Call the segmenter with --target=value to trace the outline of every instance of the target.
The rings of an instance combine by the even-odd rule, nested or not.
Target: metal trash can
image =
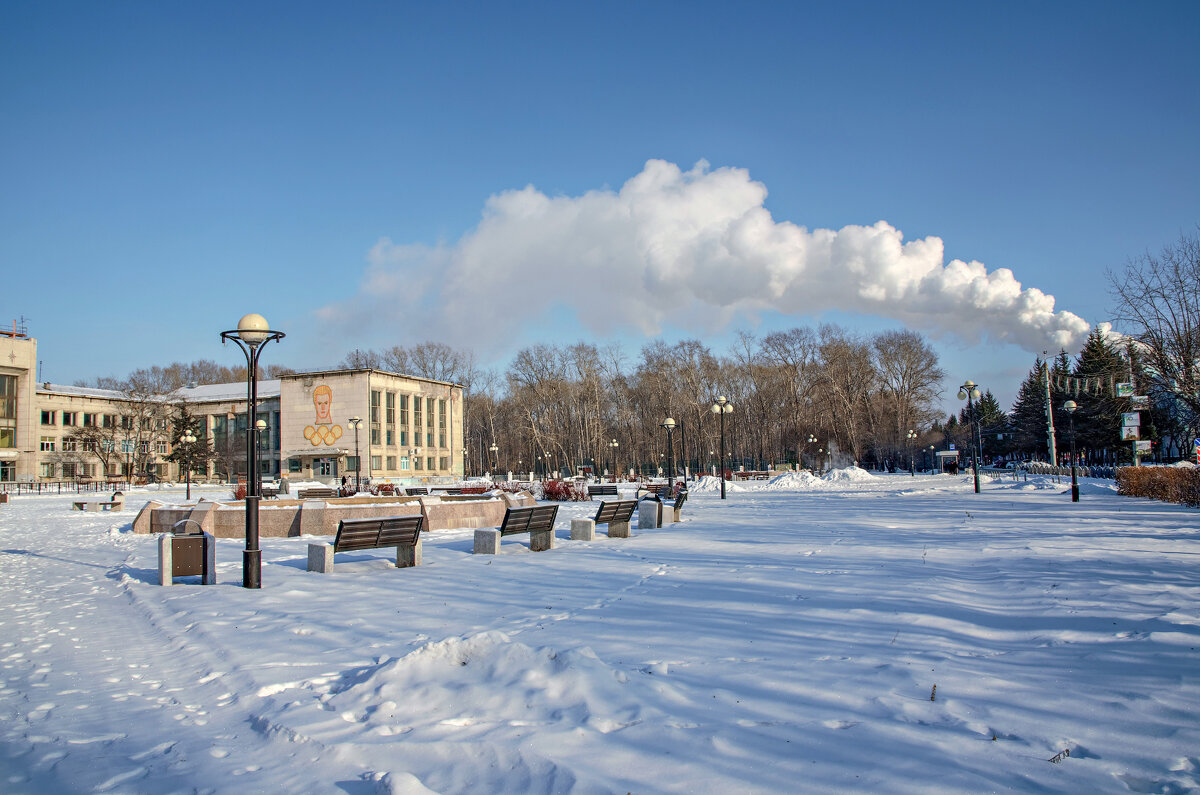
[[[215,553],[215,540],[213,536],[203,531],[199,522],[191,519],[184,519],[174,525],[171,533],[163,533],[159,539],[159,573],[160,585],[172,585],[175,577],[190,576],[200,576],[203,585],[216,584]]]

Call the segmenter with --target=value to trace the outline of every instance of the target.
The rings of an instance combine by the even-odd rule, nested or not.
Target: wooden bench
[[[478,554],[498,554],[502,536],[526,533],[530,533],[530,549],[535,552],[552,549],[554,541],[554,525],[559,505],[539,506],[512,508],[507,508],[502,524],[496,529],[483,528],[475,530],[473,553]]]
[[[261,496],[262,498],[267,499],[277,498],[279,493],[278,487],[272,486],[263,486]]]
[[[596,485],[587,487],[587,493],[589,498],[596,496],[618,496],[617,486],[613,485]]]
[[[420,515],[341,520],[333,544],[313,543],[308,546],[308,571],[327,573],[333,571],[334,553],[339,552],[396,547],[396,567],[401,568],[421,565],[422,555],[420,535],[424,518]]]
[[[337,496],[336,490],[331,488],[322,488],[314,487],[312,488],[302,489],[298,490],[297,495],[299,499],[329,498],[333,498]]]
[[[429,494],[429,489],[426,487],[406,487],[404,490],[406,496],[423,496]]]
[[[640,498],[644,492],[657,496],[661,496],[667,487],[666,484],[644,484],[639,486],[635,496]]]
[[[620,500],[616,501],[602,501],[594,518],[579,518],[571,520],[571,540],[594,541],[596,525],[607,524],[607,535],[611,538],[628,538],[631,534],[631,522],[633,513],[638,507],[638,500]]]
[[[74,510],[93,512],[99,512],[102,510],[119,511],[123,510],[125,499],[123,494],[118,491],[113,494],[111,500],[75,501],[72,504]]]

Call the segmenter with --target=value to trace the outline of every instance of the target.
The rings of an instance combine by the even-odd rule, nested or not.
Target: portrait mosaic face
[[[319,385],[313,392],[313,400],[315,409],[316,423],[328,423],[332,421],[331,416],[332,391],[330,387],[326,385]]]

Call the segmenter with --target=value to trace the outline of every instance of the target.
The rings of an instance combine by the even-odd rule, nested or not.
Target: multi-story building
[[[169,460],[181,405],[197,421],[214,453],[213,460],[193,465],[193,479],[226,479],[246,475],[247,392],[245,383],[188,386],[164,395],[136,395],[119,391],[36,383],[37,342],[15,327],[0,333],[0,481],[100,479],[108,477],[182,479],[182,466]],[[259,382],[257,417],[265,422],[256,453],[262,475],[335,483],[345,476],[402,481],[463,476],[463,389],[459,385],[370,369],[347,369],[293,374]]]

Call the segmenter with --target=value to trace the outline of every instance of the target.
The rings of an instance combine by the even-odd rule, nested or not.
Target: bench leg
[[[501,535],[499,529],[475,529],[474,538],[473,554],[498,554],[499,552]]]
[[[675,523],[681,522],[681,508],[671,508],[672,521]]]
[[[627,538],[631,537],[631,524],[628,520],[624,522],[609,522],[607,534],[609,538]]]
[[[173,565],[172,544],[173,534],[169,533],[160,533],[158,539],[158,564],[159,584],[162,586],[169,586],[173,584],[173,576],[172,578]]]
[[[89,512],[101,512],[101,504],[98,502],[87,502],[86,505],[86,510]]]
[[[554,545],[554,533],[552,529],[551,530],[539,531],[530,533],[530,545],[531,551],[538,552],[552,549]]]
[[[422,540],[418,539],[413,545],[401,545],[397,547],[396,564],[397,568],[411,567],[421,565],[422,561]]]
[[[595,538],[595,523],[593,519],[587,518],[576,518],[571,520],[570,531],[570,536],[571,540],[582,541],[593,541]]]
[[[310,543],[308,546],[308,557],[307,570],[311,572],[325,573],[329,573],[333,571],[334,553],[333,546],[329,544],[318,544]]]

